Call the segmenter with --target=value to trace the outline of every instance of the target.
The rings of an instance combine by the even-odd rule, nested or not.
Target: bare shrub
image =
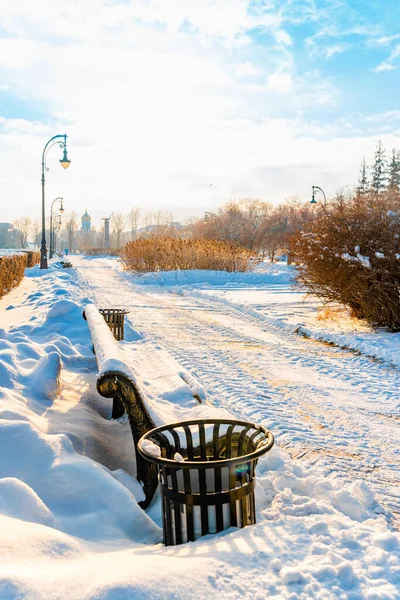
[[[349,308],[354,316],[366,320],[369,324],[386,326],[392,330],[400,330],[400,195],[391,193],[380,194],[368,193],[346,200],[341,197],[330,203],[328,210],[321,209],[315,219],[307,223],[301,232],[294,236],[292,242],[292,250],[299,268],[299,281],[306,285],[312,292],[325,301],[337,301]]]
[[[181,239],[156,236],[148,239],[141,239],[129,242],[123,247],[120,256],[125,269],[140,272],[199,269],[204,270],[221,270],[230,272],[239,271],[247,271],[251,269],[251,259],[255,254],[246,249],[230,243],[204,239]]]
[[[27,263],[27,253],[20,253],[18,254],[13,254],[2,256],[0,254],[0,297],[3,296],[17,286],[22,281]]]

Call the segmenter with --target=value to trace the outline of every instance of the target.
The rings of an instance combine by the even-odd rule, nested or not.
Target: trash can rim
[[[130,313],[131,312],[129,309],[125,308],[98,308],[98,311],[101,313],[109,311],[111,311],[119,315],[126,315]],[[86,321],[87,319],[85,310],[83,310],[82,312],[82,316]]]
[[[274,444],[274,435],[262,425],[257,425],[253,422],[249,422],[235,419],[218,419],[210,418],[208,419],[193,419],[174,423],[170,423],[154,428],[142,436],[139,441],[137,447],[141,455],[147,460],[156,464],[164,466],[172,467],[176,469],[185,468],[215,468],[236,464],[241,464],[255,460],[271,449]],[[199,424],[215,424],[240,425],[249,426],[265,434],[268,440],[266,444],[262,444],[259,448],[248,454],[238,457],[219,459],[210,461],[204,460],[185,460],[181,462],[166,458],[154,456],[147,452],[142,447],[142,441],[147,439],[156,432],[162,432],[171,428],[194,425]]]
[[[105,308],[103,307],[98,309],[100,313],[101,312],[105,312],[109,311],[114,312],[121,314],[121,313],[126,314],[127,314],[132,311],[126,308],[107,307]]]

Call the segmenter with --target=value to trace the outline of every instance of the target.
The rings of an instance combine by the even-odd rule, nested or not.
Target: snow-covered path
[[[348,481],[361,477],[377,492],[380,502],[391,512],[400,515],[399,483],[400,461],[399,441],[400,419],[400,371],[393,367],[336,347],[290,335],[252,314],[209,298],[180,295],[159,287],[136,286],[131,276],[116,269],[116,262],[111,260],[73,258],[81,278],[80,294],[104,306],[125,306],[131,311],[129,318],[135,330],[159,342],[185,367],[201,381],[212,404],[226,408],[239,417],[263,423],[274,432],[278,445],[289,451],[294,457],[308,461],[325,474],[332,473]]]

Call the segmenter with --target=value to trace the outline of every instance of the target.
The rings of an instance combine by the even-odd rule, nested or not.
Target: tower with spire
[[[82,232],[89,232],[91,229],[91,218],[86,209],[84,214],[81,218],[81,228]]]

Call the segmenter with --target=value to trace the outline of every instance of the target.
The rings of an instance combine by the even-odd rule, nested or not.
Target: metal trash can
[[[243,527],[256,523],[255,498],[255,469],[259,457],[272,448],[274,441],[273,434],[262,426],[247,422],[233,420],[203,419],[170,424],[156,428],[145,434],[138,442],[138,450],[143,457],[158,466],[161,496],[164,544],[168,546],[193,541],[206,534],[219,532],[230,527]]]
[[[98,310],[103,316],[106,322],[113,333],[114,336],[117,341],[124,341],[124,317],[129,311],[123,309],[111,308],[104,309],[103,308]]]

